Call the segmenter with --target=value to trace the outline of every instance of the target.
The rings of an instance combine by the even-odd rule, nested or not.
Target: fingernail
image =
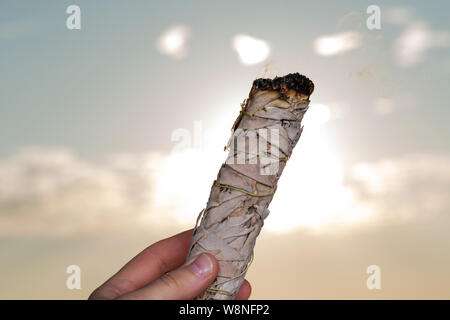
[[[210,274],[213,268],[213,264],[210,257],[206,254],[202,254],[192,263],[190,267],[195,274],[200,277],[204,277]]]

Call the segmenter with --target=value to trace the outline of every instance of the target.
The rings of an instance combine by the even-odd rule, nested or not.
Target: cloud
[[[349,31],[331,35],[326,35],[318,37],[314,42],[313,47],[316,53],[320,55],[326,56],[330,56],[340,54],[357,48],[361,46],[362,42],[362,36],[356,31]]]
[[[102,163],[97,164],[80,159],[71,150],[62,148],[46,148],[30,147],[22,150],[9,158],[0,161],[0,235],[11,234],[29,234],[58,235],[92,232],[129,225],[152,213],[151,206],[151,194],[154,184],[152,178],[152,164],[159,160],[157,154],[114,154]]]
[[[448,196],[450,189],[450,155],[420,154],[412,154],[383,159],[379,161],[359,163],[343,171],[338,157],[317,139],[311,140],[305,135],[286,168],[280,180],[278,191],[271,206],[271,215],[267,218],[266,229],[277,231],[288,231],[299,227],[318,232],[326,232],[330,230],[347,230],[352,228],[373,227],[383,225],[393,225],[439,219],[450,211],[450,200]],[[306,125],[304,134],[308,134]]]
[[[160,53],[167,55],[175,59],[179,59],[184,58],[187,54],[187,43],[190,38],[191,34],[190,30],[188,27],[180,25],[171,27],[164,31],[157,40],[156,46]]]
[[[450,39],[448,32],[431,30],[425,22],[416,21],[409,25],[395,41],[395,55],[397,64],[402,67],[410,67],[417,64],[422,61],[426,52],[435,47],[445,47],[449,45]]]
[[[57,148],[28,147],[7,158],[0,160],[0,236],[25,235],[61,236],[83,234],[97,234],[107,231],[153,227],[157,229],[177,226],[183,228],[193,226],[198,212],[205,206],[211,184],[226,154],[220,151],[190,149],[167,155],[152,152],[113,154],[100,161],[86,161],[69,149]],[[450,156],[426,154],[410,155],[368,163],[357,164],[347,173],[333,151],[327,145],[310,122],[303,135],[299,145],[283,174],[266,223],[266,230],[285,232],[300,227],[312,230],[327,230],[331,227],[338,229],[373,223],[394,223],[436,216],[450,209],[448,194],[450,190]]]
[[[348,183],[352,186],[357,202],[368,204],[377,215],[376,220],[391,223],[404,222],[410,220],[421,220],[447,213],[450,209],[450,200],[448,196],[450,189],[450,155],[416,154],[410,154],[373,163],[359,163],[352,168]]]
[[[267,59],[270,53],[270,47],[266,41],[242,34],[240,34],[233,37],[232,42],[232,46],[239,56],[241,62],[246,65],[251,65],[256,64],[262,62]]]
[[[398,7],[396,8],[391,8],[387,10],[386,11],[385,18],[388,23],[398,25],[402,25],[406,24],[413,19],[411,11],[407,8],[403,7]]]

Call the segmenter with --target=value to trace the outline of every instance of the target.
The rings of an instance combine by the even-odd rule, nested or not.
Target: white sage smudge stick
[[[216,180],[213,184],[206,208],[200,213],[195,227],[187,260],[191,261],[204,252],[212,253],[219,262],[219,273],[214,282],[196,299],[207,300],[225,300],[234,299],[241,285],[252,258],[256,239],[263,225],[263,221],[269,214],[268,207],[274,195],[281,174],[301,134],[303,128],[301,122],[309,104],[309,98],[314,88],[313,82],[301,74],[296,73],[273,79],[258,79],[254,81],[249,96],[241,106],[241,111],[232,128],[232,135],[228,144],[229,154],[227,160],[221,167]]]

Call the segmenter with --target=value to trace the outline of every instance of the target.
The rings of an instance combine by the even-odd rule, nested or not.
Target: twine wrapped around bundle
[[[232,128],[232,135],[227,147],[229,154],[227,160],[221,167],[216,180],[212,186],[207,206],[200,214],[195,227],[187,260],[190,261],[205,251],[215,256],[219,264],[219,273],[212,285],[196,299],[205,300],[233,300],[244,280],[245,275],[253,258],[253,251],[257,237],[269,212],[268,207],[276,190],[277,184],[285,165],[300,137],[303,128],[301,122],[309,104],[309,98],[314,88],[313,83],[305,76],[295,73],[273,79],[258,79],[254,81],[249,96],[242,105],[241,111]]]

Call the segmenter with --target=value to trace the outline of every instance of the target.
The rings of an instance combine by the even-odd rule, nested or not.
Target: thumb
[[[193,299],[207,289],[208,285],[213,282],[217,275],[218,271],[218,264],[215,258],[211,254],[203,253],[192,262],[166,274],[152,282],[146,286],[138,290],[119,297],[118,299],[140,299],[145,300],[149,299],[162,300],[184,300]]]

